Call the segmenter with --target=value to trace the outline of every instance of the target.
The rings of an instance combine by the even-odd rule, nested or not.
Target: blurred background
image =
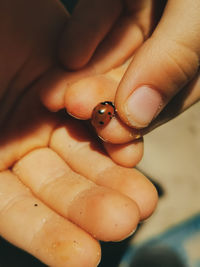
[[[151,133],[145,136],[145,149],[144,158],[138,166],[138,168],[155,182],[158,186],[160,197],[157,209],[153,215],[146,221],[142,223],[140,228],[130,242],[129,250],[126,254],[120,266],[143,267],[143,266],[154,267],[200,267],[200,102],[199,102],[180,116],[155,130]]]

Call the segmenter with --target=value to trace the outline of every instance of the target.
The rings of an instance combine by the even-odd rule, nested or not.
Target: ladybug
[[[98,104],[93,110],[91,121],[92,125],[96,128],[97,127],[101,127],[106,126],[115,114],[115,107],[113,103],[109,101],[105,101]]]

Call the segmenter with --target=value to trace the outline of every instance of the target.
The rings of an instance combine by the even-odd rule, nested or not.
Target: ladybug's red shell
[[[94,109],[92,114],[92,118],[91,120],[92,124],[95,128],[98,127],[106,126],[112,118],[114,116],[115,112],[115,108],[112,102],[106,101],[107,102],[102,102],[97,105]]]

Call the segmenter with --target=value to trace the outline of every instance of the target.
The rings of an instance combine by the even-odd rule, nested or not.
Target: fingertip
[[[90,118],[92,113],[93,108],[96,102],[96,94],[97,84],[91,79],[86,78],[72,84],[67,90],[65,94],[65,107],[68,113],[74,117],[79,118],[77,119],[82,119],[86,120]]]
[[[136,203],[130,199],[120,194],[115,191],[101,187],[97,187],[95,191],[94,187],[92,190],[88,191],[73,202],[69,212],[70,217],[72,216],[75,222],[77,221],[80,225],[96,238],[103,241],[116,241],[121,240],[125,238],[131,234],[136,228],[138,224],[140,215],[138,207]]]
[[[140,220],[144,220],[151,216],[157,205],[158,199],[158,193],[155,187],[149,179],[145,177],[142,173],[135,169],[134,170],[134,178],[130,184],[128,182],[126,186],[127,186],[126,190],[133,193],[134,192],[132,196],[138,205],[140,209]],[[137,190],[134,190],[135,185],[137,182]]]
[[[60,90],[54,90],[52,87],[52,90],[46,88],[40,92],[40,98],[42,103],[49,111],[56,112],[64,107],[64,92]]]
[[[64,108],[64,99],[66,87],[66,72],[60,69],[53,68],[53,69],[46,73],[41,79],[38,83],[36,87],[39,93],[41,101],[45,107],[47,107],[49,110],[54,112]]]
[[[142,139],[138,139],[138,140],[125,144],[118,144],[104,143],[104,146],[109,155],[112,159],[115,162],[120,165],[124,167],[130,168],[136,166],[142,158],[143,154],[143,141]]]
[[[80,69],[86,65],[92,56],[93,53],[96,47],[93,43],[95,38],[95,37],[91,38],[90,28],[88,28],[88,25],[85,25],[85,20],[82,16],[84,12],[80,9],[80,14],[74,14],[68,21],[66,25],[62,36],[61,39],[58,52],[61,63],[69,70],[76,70]],[[82,22],[80,21],[83,20]]]
[[[77,118],[86,120],[91,118],[94,107],[100,102],[105,100],[105,99],[109,100],[113,100],[114,96],[115,86],[115,81],[103,75],[94,76],[82,79],[72,84],[67,90],[65,94],[65,106],[68,113],[73,116]]]
[[[101,254],[101,250],[100,245],[97,240],[93,238],[87,233],[72,223],[57,215],[55,215],[44,223],[43,227],[35,234],[31,243],[31,246],[34,250],[34,255],[45,263],[49,266],[57,266],[61,267],[70,266],[79,267],[81,262],[81,266],[86,267],[96,267],[100,260]]]
[[[109,123],[104,127],[97,127],[96,129],[97,133],[102,140],[108,143],[117,144],[124,144],[132,141],[141,137],[140,133],[135,129],[131,128],[125,124],[117,117],[113,117]]]
[[[149,181],[144,188],[148,194],[145,200],[144,199],[143,203],[141,199],[141,207],[143,208],[143,212],[141,218],[139,219],[144,220],[150,217],[156,208],[158,201],[158,193],[154,185]]]
[[[140,172],[136,169],[132,168],[126,168],[119,166],[115,166],[115,174],[114,179],[109,181],[109,177],[111,176],[112,170],[108,171],[107,169],[103,176],[101,176],[101,184],[103,185],[111,182],[111,187],[114,189],[127,196],[131,199],[135,201],[135,202],[139,208],[140,214],[140,220],[144,220],[152,214],[156,207],[158,199],[158,194],[156,189],[154,185]]]

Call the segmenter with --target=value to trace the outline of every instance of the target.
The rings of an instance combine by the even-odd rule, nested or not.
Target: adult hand
[[[100,258],[100,248],[96,239],[105,240],[118,240],[126,237],[136,228],[139,221],[148,217],[156,207],[157,195],[154,187],[142,174],[135,170],[121,167],[116,164],[106,156],[94,137],[89,134],[87,128],[78,122],[58,114],[53,114],[46,110],[40,101],[38,94],[41,79],[47,88],[42,77],[46,77],[46,72],[56,64],[55,57],[55,50],[58,36],[67,20],[67,14],[63,7],[57,1],[35,1],[29,2],[22,0],[16,2],[11,1],[1,1],[0,13],[2,21],[0,28],[0,35],[2,39],[0,53],[1,60],[0,65],[0,82],[1,86],[0,95],[0,125],[1,129],[0,136],[0,235],[17,246],[27,251],[48,265],[54,266],[82,266],[96,266]],[[92,165],[95,161],[96,165]]]
[[[138,222],[150,216],[156,206],[157,196],[155,188],[143,175],[136,170],[121,167],[114,163],[103,151],[94,137],[88,133],[88,129],[79,122],[71,119],[66,119],[66,116],[60,117],[48,112],[39,102],[33,87],[16,102],[13,115],[6,121],[0,136],[0,233],[2,237],[33,255],[49,266],[96,266],[100,259],[100,246],[96,240],[115,241],[123,239],[129,235],[136,229]]]
[[[200,55],[200,21],[199,17],[200,11],[200,4],[198,0],[191,2],[192,1],[168,0],[164,10],[164,5],[160,5],[160,1],[100,1],[80,0],[66,28],[66,33],[61,44],[60,57],[64,65],[75,69],[81,67],[88,62],[88,66],[94,68],[97,72],[105,67],[111,68],[126,59],[132,54],[136,52],[133,59],[123,77],[116,92],[115,103],[119,116],[124,123],[132,128],[145,129],[140,132],[145,133],[149,131],[153,128],[183,111],[197,101],[200,97],[199,59]],[[121,142],[126,142],[136,138],[134,134],[130,137],[134,130],[130,129],[129,134]],[[161,19],[157,25],[155,24],[156,20],[161,13]],[[102,136],[106,140],[106,134]],[[142,46],[141,45],[146,38],[146,40]],[[140,46],[142,47],[135,51]]]

